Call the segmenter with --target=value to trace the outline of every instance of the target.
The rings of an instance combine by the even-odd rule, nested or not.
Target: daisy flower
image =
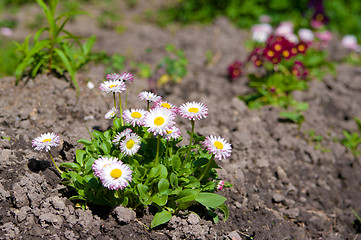
[[[224,186],[225,185],[225,181],[222,180],[218,182],[220,183],[217,184],[217,190],[221,190]]]
[[[45,133],[40,135],[42,136],[33,139],[32,142],[32,147],[34,147],[34,149],[39,151],[43,149],[47,152],[52,148],[50,147],[55,147],[59,146],[60,142],[60,138],[59,137],[56,133],[52,132],[53,133]]]
[[[159,135],[164,135],[168,133],[165,131],[169,129],[176,123],[172,120],[174,120],[175,116],[171,111],[163,108],[156,108],[154,109],[150,109],[148,113],[146,115],[144,119],[144,126],[149,128],[147,132],[153,132],[154,136]]]
[[[113,93],[121,93],[126,90],[126,87],[124,82],[120,80],[108,80],[110,81],[106,81],[100,84],[100,90],[108,93],[112,92]]]
[[[111,119],[115,117],[118,111],[118,109],[117,109],[114,107],[110,109],[105,115],[105,119]]]
[[[143,120],[147,112],[146,110],[140,109],[132,109],[130,110],[126,109],[123,113],[123,117],[125,121],[125,122],[130,124],[134,127],[136,126],[134,125],[142,126],[143,124]]]
[[[120,189],[122,190],[129,185],[129,183],[132,179],[132,171],[129,167],[128,165],[124,164],[121,162],[114,162],[103,167],[103,169],[100,174],[100,178],[102,183],[104,187],[106,187],[111,190],[115,190]]]
[[[144,100],[152,102],[156,102],[161,100],[162,98],[162,97],[150,92],[144,91],[139,94],[139,98],[142,100]]]
[[[230,145],[227,141],[220,137],[216,137],[211,135],[211,136],[206,137],[206,138],[203,144],[207,149],[210,152],[214,154],[215,158],[219,159],[220,160],[228,158],[231,154],[232,150],[231,143]]]
[[[94,162],[92,166],[93,173],[95,177],[100,177],[101,172],[104,167],[112,163],[118,162],[118,158],[114,157],[101,157],[94,161]]]
[[[134,79],[132,74],[130,73],[123,72],[125,73],[121,74],[121,79],[124,81],[128,81],[129,83],[133,82],[133,78]]]
[[[174,106],[176,105],[171,104],[166,101],[160,100],[161,101],[157,101],[155,104],[155,107],[154,108],[158,107],[165,108],[170,110],[175,114],[179,113],[178,112],[178,107]]]
[[[140,137],[136,134],[135,133],[131,133],[126,135],[124,140],[120,142],[120,148],[123,154],[128,155],[126,156],[131,156],[133,155],[139,150],[141,141]]]
[[[207,106],[202,103],[192,101],[194,102],[188,102],[184,104],[182,104],[179,108],[179,112],[181,116],[189,119],[190,120],[195,120],[196,118],[199,120],[203,118],[203,117],[206,118],[208,114],[208,110]]]
[[[114,139],[112,141],[114,144],[118,146],[124,137],[129,134],[132,133],[132,129],[128,128],[126,128],[126,129],[116,135]]]
[[[125,82],[126,81],[133,82],[133,75],[130,73],[126,73],[126,72],[122,74],[114,73],[108,74],[106,77],[107,80],[111,81],[120,80]]]
[[[168,140],[174,139],[178,139],[181,135],[180,129],[178,127],[174,126],[169,129],[167,130],[166,131],[167,134],[164,137]]]

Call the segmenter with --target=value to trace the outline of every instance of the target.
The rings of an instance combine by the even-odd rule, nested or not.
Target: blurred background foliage
[[[316,0],[300,0],[296,1],[282,0],[189,0],[183,0],[171,6],[163,9],[156,15],[153,15],[157,23],[164,26],[170,23],[177,22],[183,24],[189,24],[194,22],[207,23],[211,23],[217,16],[227,16],[238,28],[249,28],[254,24],[259,23],[259,17],[263,15],[267,15],[271,17],[271,25],[277,25],[282,21],[290,21],[294,24],[296,29],[310,27],[310,21],[314,12],[311,6]],[[360,41],[361,37],[361,1],[357,0],[324,0],[323,3],[325,12],[329,19],[328,28],[332,31],[339,33],[341,35],[352,34],[357,36]]]

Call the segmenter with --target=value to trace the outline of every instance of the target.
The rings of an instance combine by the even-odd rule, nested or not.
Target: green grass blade
[[[75,71],[70,63],[69,59],[67,57],[63,51],[61,49],[55,48],[54,50],[56,53],[60,58],[64,64],[66,68],[70,75],[72,81],[76,89],[77,95],[79,95],[79,87],[77,81],[75,77]]]

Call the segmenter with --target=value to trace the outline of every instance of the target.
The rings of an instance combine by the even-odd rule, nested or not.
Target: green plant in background
[[[219,221],[218,210],[224,214],[223,220],[227,220],[229,213],[225,204],[226,198],[214,192],[230,185],[219,178],[216,169],[220,169],[216,161],[228,158],[231,153],[231,146],[227,141],[220,137],[211,136],[205,137],[195,134],[194,127],[196,119],[206,118],[208,111],[207,107],[202,103],[191,102],[183,104],[178,108],[172,104],[161,100],[161,97],[149,92],[141,92],[139,97],[146,102],[147,109],[126,109],[119,119],[113,114],[113,126],[104,131],[91,131],[91,140],[81,139],[78,142],[84,145],[84,149],[77,149],[75,162],[62,163],[61,166],[68,168],[62,173],[63,182],[74,194],[69,198],[84,207],[97,205],[114,207],[120,205],[135,209],[149,206],[157,211],[151,223],[151,228],[168,222],[172,216],[192,206],[201,206],[208,212],[215,222]],[[118,92],[121,98],[121,92],[125,91],[125,84],[133,80],[130,73],[121,74],[110,74],[107,78],[111,80],[102,83],[101,90],[114,94]],[[178,111],[182,117],[189,119],[192,126],[190,144],[181,146],[179,144],[182,140],[180,130],[173,121]]]
[[[23,44],[17,43],[18,49],[22,56],[21,61],[15,72],[16,80],[17,85],[22,76],[27,72],[31,77],[35,77],[40,72],[50,72],[55,71],[63,75],[66,70],[69,73],[71,80],[77,91],[79,94],[79,89],[76,77],[76,72],[90,60],[90,52],[95,40],[95,36],[91,37],[83,44],[80,41],[81,38],[72,34],[64,29],[65,26],[71,16],[78,14],[89,14],[83,11],[79,11],[64,13],[56,17],[55,12],[59,0],[49,0],[49,6],[46,5],[43,0],[36,0],[36,1],[42,9],[46,17],[49,26],[39,29],[34,36],[32,45],[30,42],[31,35],[27,36]],[[48,32],[48,37],[44,39],[41,38],[44,32]]]
[[[121,72],[125,67],[125,57],[117,53],[110,56],[105,56],[102,61],[102,63],[106,66],[105,70],[105,74],[109,74],[113,72]]]
[[[309,74],[309,79],[315,79],[321,81],[322,81],[327,74],[337,75],[336,74],[336,70],[335,63],[331,62],[327,59],[328,55],[327,51],[312,48],[308,48],[306,54],[302,54],[295,56],[295,60],[303,63]]]
[[[242,100],[252,109],[256,109],[261,107],[265,105],[271,105],[280,107],[289,111],[280,112],[280,116],[298,124],[299,129],[304,120],[304,117],[302,113],[308,109],[308,104],[305,102],[300,102],[295,100],[292,95],[292,91],[298,90],[305,91],[308,87],[306,82],[298,79],[293,75],[285,75],[281,73],[275,73],[259,77],[253,74],[249,74],[249,81],[248,85],[256,90],[256,92],[240,96],[238,97]]]
[[[323,136],[317,135],[316,134],[314,130],[307,131],[309,132],[305,134],[309,135],[308,136],[308,140],[307,138],[308,144],[315,144],[315,150],[319,150],[323,153],[330,152],[330,149],[322,146],[321,143],[324,138]]]
[[[359,147],[361,143],[361,121],[359,118],[355,117],[354,119],[356,123],[358,128],[358,132],[352,132],[352,133],[346,130],[343,130],[343,132],[344,138],[340,140],[341,144],[343,145],[356,157],[361,154],[361,150],[359,150]]]
[[[0,60],[0,77],[9,76],[13,75],[17,66],[19,65],[20,59],[19,54],[16,53],[17,46],[13,43],[5,39],[0,39],[0,53],[1,51]]]
[[[149,80],[151,90],[154,91],[159,88],[162,88],[165,84],[169,84],[180,83],[187,73],[187,69],[188,61],[185,56],[183,50],[177,50],[174,45],[168,44],[165,48],[169,56],[164,57],[158,64],[155,70]]]
[[[221,0],[184,0],[163,9],[150,17],[155,18],[157,23],[164,26],[175,21],[185,24],[194,22],[211,23],[217,16],[226,16],[237,26],[241,28],[249,28],[259,21],[260,16],[267,15],[271,17],[271,24],[276,25],[283,21],[290,21],[295,24],[295,28],[306,28],[310,27],[310,21],[315,10],[310,6],[311,1],[307,0],[294,1],[282,0],[250,0],[246,1],[240,0],[231,0],[227,1]],[[331,30],[341,35],[350,34],[355,34],[360,41],[361,37],[361,2],[352,0],[334,0],[330,1],[323,1],[323,7],[326,14],[330,20],[327,25]]]

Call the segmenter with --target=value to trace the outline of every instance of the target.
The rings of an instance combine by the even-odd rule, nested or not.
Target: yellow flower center
[[[109,88],[113,88],[117,86],[115,85],[110,85]]]
[[[199,112],[199,109],[197,108],[192,107],[194,108],[190,108],[189,107],[188,112],[196,113]]]
[[[320,13],[319,12],[316,16],[316,20],[319,22],[322,22],[324,20],[324,16]]]
[[[154,124],[158,126],[164,125],[163,124],[165,121],[163,117],[156,117],[154,120]]]
[[[280,44],[276,44],[274,47],[274,48],[276,51],[280,51],[281,49],[282,48]]]
[[[122,171],[119,169],[113,169],[110,174],[112,178],[116,179],[122,176]]]
[[[299,45],[298,48],[299,51],[302,52],[305,50],[305,46],[303,45]]]
[[[259,66],[262,64],[261,60],[256,60],[255,63],[258,67]]]
[[[267,53],[267,54],[269,57],[273,57],[275,55],[273,51],[271,50],[270,49]]]
[[[134,144],[135,144],[134,140],[130,139],[126,144],[126,147],[129,149],[133,148]]]
[[[138,112],[132,112],[131,115],[132,118],[141,118],[142,116],[142,114]]]
[[[283,56],[287,58],[290,54],[289,51],[285,50],[283,52]]]
[[[173,132],[170,130],[166,130],[167,134],[171,134]]]
[[[166,103],[162,103],[161,106],[168,109],[172,109],[171,108],[170,104]]]
[[[50,139],[45,139],[41,142],[45,143],[46,142],[50,142],[52,140]]]
[[[222,150],[223,148],[223,144],[221,142],[217,141],[215,141],[214,144],[214,146],[218,149]]]

